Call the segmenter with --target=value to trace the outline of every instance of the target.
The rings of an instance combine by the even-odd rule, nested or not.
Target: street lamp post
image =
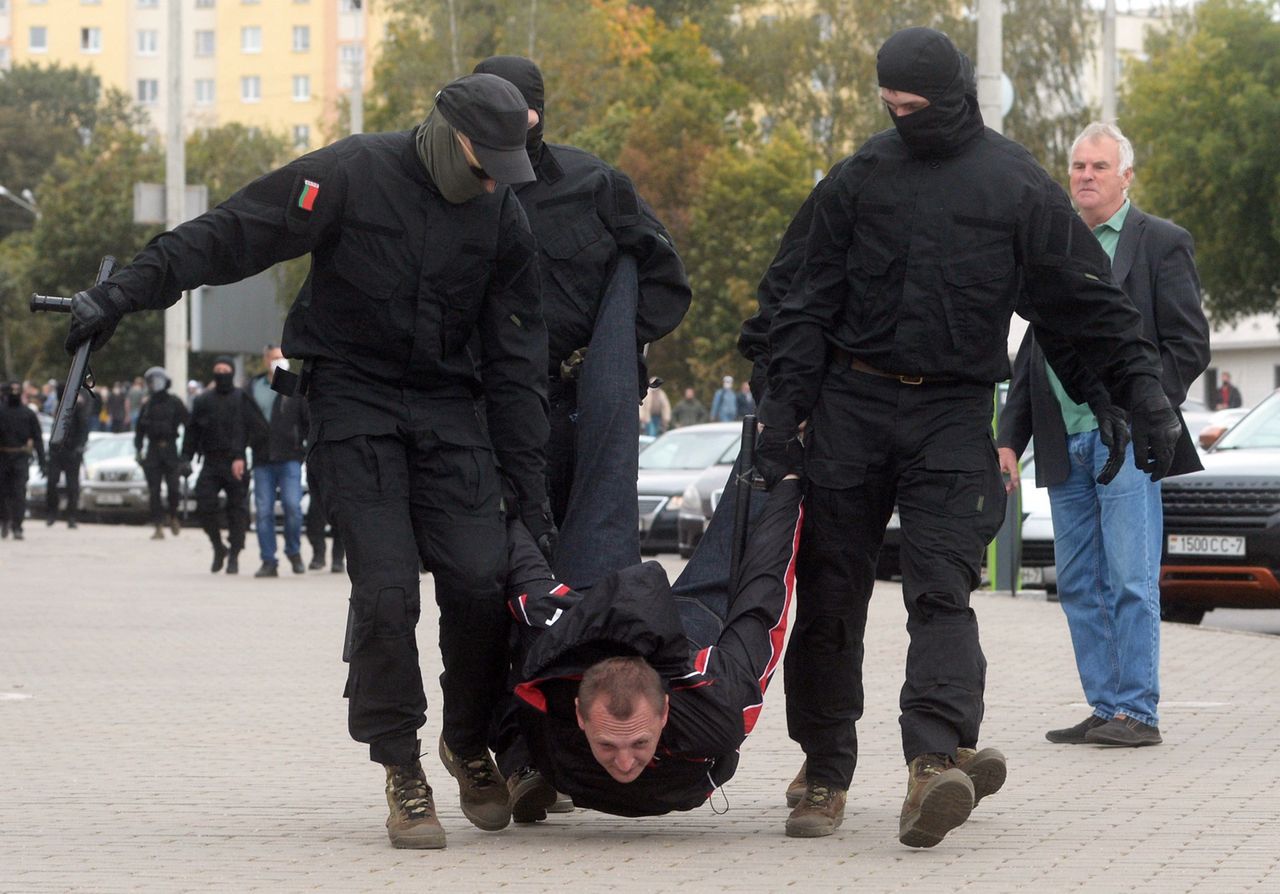
[[[7,199],[32,214],[39,221],[41,214],[35,200],[35,196],[29,188],[21,190],[21,195],[16,194],[9,190],[4,186],[0,184],[0,196]]]

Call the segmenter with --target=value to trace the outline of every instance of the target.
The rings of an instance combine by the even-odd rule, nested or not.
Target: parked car
[[[694,480],[690,483],[681,496],[677,514],[678,551],[681,557],[689,558],[700,541],[723,495],[741,447],[741,437],[733,439],[719,457]]]
[[[1220,410],[1209,413],[1196,436],[1196,442],[1201,450],[1206,450],[1214,445],[1220,437],[1236,423],[1250,412],[1249,408],[1240,407]],[[1196,429],[1189,428],[1194,434]]]
[[[1280,608],[1280,390],[1271,394],[1232,427],[1201,456],[1205,470],[1167,479],[1162,486],[1164,521],[1161,581],[1162,617],[1173,622],[1199,623],[1206,611],[1216,608]]]
[[[708,468],[717,464],[721,456],[740,439],[742,425],[736,423],[709,423],[678,428],[661,435],[639,454],[638,495],[641,550],[647,554],[678,551],[678,514],[683,504],[683,496],[689,485],[702,476]]]

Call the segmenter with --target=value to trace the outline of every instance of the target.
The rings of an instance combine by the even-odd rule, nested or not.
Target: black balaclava
[[[9,406],[14,407],[21,405],[21,387],[20,383],[15,382],[6,384],[4,387],[6,401]]]
[[[224,373],[214,372],[213,377],[215,384],[215,389],[218,394],[225,394],[230,393],[234,386],[234,375],[235,365],[234,358],[224,355],[216,358],[214,365],[225,364],[231,367],[232,372]]]
[[[905,116],[890,115],[894,127],[912,155],[921,158],[944,157],[956,154],[967,142],[983,131],[983,123],[977,102],[976,85],[972,63],[954,44],[946,34],[930,28],[912,27],[895,33],[882,46],[877,56],[877,74],[880,87],[916,94],[929,100],[930,106]]]
[[[533,61],[525,57],[501,55],[487,58],[476,65],[472,73],[486,73],[501,77],[515,86],[525,100],[528,106],[538,114],[538,122],[527,132],[526,147],[532,163],[537,164],[542,152],[545,118],[544,80],[541,71]]]

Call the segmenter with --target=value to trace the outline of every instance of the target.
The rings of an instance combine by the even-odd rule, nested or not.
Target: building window
[[[294,52],[307,52],[310,48],[310,31],[309,26],[303,25],[292,27],[292,48]]]
[[[293,126],[293,141],[295,148],[303,149],[308,147],[310,142],[310,130],[309,125],[303,124]]]
[[[48,39],[47,28],[44,26],[31,26],[29,29],[29,50],[32,52],[47,52],[48,48]]]
[[[213,8],[215,5],[215,0],[195,0],[195,8]]]
[[[137,7],[141,9],[144,8],[158,8],[159,4],[159,0],[137,0]]]
[[[242,102],[249,103],[258,103],[261,99],[261,80],[260,76],[247,76],[241,78],[241,94]]]
[[[201,79],[196,79],[194,83],[195,103],[198,105],[213,105],[215,98],[215,82],[213,79],[203,78]]]
[[[294,75],[292,80],[293,88],[292,97],[294,101],[308,101],[311,99],[310,86],[310,79],[308,75]]]
[[[363,58],[363,47],[358,44],[346,44],[339,47],[339,66],[338,77],[340,89],[349,90],[354,88],[354,72],[362,68]]]
[[[243,53],[260,53],[262,48],[262,29],[258,26],[250,26],[241,28],[241,35],[242,39],[241,44]]]
[[[84,27],[80,29],[80,48],[82,52],[91,53],[101,53],[102,45],[101,29],[97,27]]]
[[[81,0],[81,5],[101,5],[101,0]]]
[[[137,51],[139,55],[154,55],[158,53],[158,31],[153,29],[145,29],[137,31]]]
[[[194,54],[199,57],[212,57],[215,53],[215,32],[212,30],[196,30],[194,33]]]
[[[352,13],[357,12],[360,8],[359,0],[339,0],[339,11],[342,13]]]
[[[137,82],[137,90],[136,97],[138,103],[146,105],[155,105],[158,101],[158,79],[139,79]]]

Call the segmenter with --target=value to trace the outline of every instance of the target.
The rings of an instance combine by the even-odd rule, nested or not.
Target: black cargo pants
[[[426,702],[414,629],[420,616],[419,571],[424,567],[433,574],[440,617],[444,739],[455,753],[473,755],[485,751],[488,724],[502,692],[508,660],[508,622],[502,587],[506,558],[506,537],[496,465],[488,446],[450,444],[428,430],[318,442],[308,460],[320,473],[325,510],[346,549],[354,624],[346,689],[351,737],[370,746],[370,759],[383,764],[406,764],[415,757],[417,730],[425,723]]]
[[[168,515],[177,516],[182,498],[180,470],[183,462],[170,441],[149,441],[147,452],[142,465],[149,491],[150,518],[153,525],[162,525],[165,519],[161,496],[162,481],[167,489]]]
[[[978,585],[983,552],[1004,518],[1005,497],[991,433],[993,391],[990,386],[955,383],[909,384],[832,364],[809,426],[806,472],[810,480],[797,574],[797,617],[786,654],[784,675],[789,733],[805,750],[808,779],[848,789],[858,757],[855,724],[863,712],[863,638],[879,549],[896,501],[901,522],[903,591],[910,642],[899,708],[905,760],[930,752],[954,754],[957,746],[974,747],[982,718],[986,665],[968,595]]]
[[[243,549],[248,522],[248,491],[251,475],[248,467],[238,481],[232,473],[233,457],[228,454],[210,454],[205,457],[194,491],[197,504],[197,515],[204,531],[215,546],[221,545],[220,521],[221,517],[218,504],[218,492],[226,492],[226,513],[228,532],[227,545],[231,552],[239,552]]]
[[[66,518],[69,522],[77,520],[80,485],[80,474],[83,457],[83,449],[64,447],[49,450],[46,498],[47,517],[50,522],[57,518],[59,503],[58,486],[60,480],[65,480],[65,490],[67,502]]]
[[[26,509],[26,494],[29,472],[30,455],[25,452],[0,452],[0,521],[14,531],[21,531]]]

